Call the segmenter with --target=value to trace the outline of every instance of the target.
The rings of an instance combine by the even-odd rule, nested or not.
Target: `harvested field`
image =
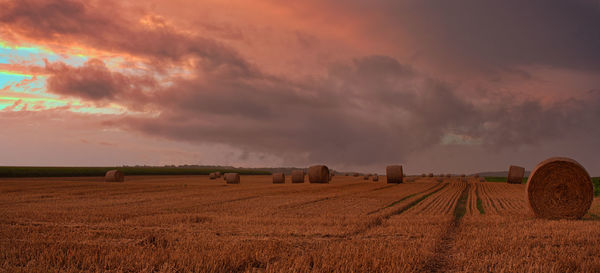
[[[397,184],[375,183],[351,176],[335,176],[329,184],[273,184],[272,175],[242,177],[242,184],[228,185],[222,180],[211,180],[206,176],[129,176],[125,183],[105,183],[103,177],[73,178],[6,178],[0,180],[0,272],[445,272],[481,272],[496,271],[519,272],[600,272],[600,203],[597,197],[583,220],[550,220],[536,219],[527,207],[524,184],[481,182],[475,177],[438,178],[420,177],[411,183]]]

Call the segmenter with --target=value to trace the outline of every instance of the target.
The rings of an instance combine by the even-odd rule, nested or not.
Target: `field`
[[[273,185],[270,176],[243,176],[241,185],[227,185],[220,179],[211,181],[205,176],[131,176],[123,183],[104,183],[100,177],[74,178],[0,178],[0,272],[503,272],[600,272],[600,199],[596,198],[590,212],[582,221],[552,221],[535,219],[526,207],[525,186],[493,182],[480,182],[473,178],[445,178],[441,183],[434,178],[417,178],[415,182],[400,184],[385,184],[385,176],[378,182],[368,182],[359,177],[336,176],[330,184],[291,184]]]

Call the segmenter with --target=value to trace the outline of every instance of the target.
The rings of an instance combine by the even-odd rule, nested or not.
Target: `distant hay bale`
[[[367,175],[364,175],[363,179],[365,180],[369,180],[371,176],[370,174],[365,174]]]
[[[218,171],[214,173],[217,178],[220,178],[222,176],[221,172]]]
[[[304,178],[305,174],[303,170],[293,170],[291,174],[292,183],[304,183]]]
[[[372,181],[377,182],[378,182],[379,178],[380,177],[376,174],[372,176]]]
[[[594,190],[591,178],[585,168],[573,159],[567,158],[555,157],[543,161],[537,165],[528,178],[526,191],[530,208],[537,217],[549,219],[578,219],[584,216],[588,211],[592,203],[594,196]]]
[[[360,175],[358,173],[354,173],[353,176],[353,177],[357,177]]]
[[[285,182],[285,174],[283,173],[273,173],[272,177],[273,179],[273,184],[284,184]]]
[[[403,183],[403,178],[404,178],[402,166],[400,165],[391,165],[386,167],[387,184],[388,183]]]
[[[422,177],[426,177],[427,176],[424,172],[421,176]]]
[[[432,177],[435,175],[433,173],[429,173],[428,176],[428,177]]]
[[[309,167],[308,172],[309,182],[312,183],[328,183],[330,180],[329,168],[327,166],[323,165],[317,165]]]
[[[509,168],[509,170],[507,178],[507,182],[511,184],[522,184],[524,176],[525,171],[526,170],[522,167],[511,165]]]
[[[105,177],[105,182],[124,182],[124,175],[121,171],[117,170],[110,170],[106,172]]]
[[[214,180],[218,177],[217,176],[216,173],[210,173],[209,175],[209,179]]]
[[[227,184],[240,184],[240,177],[239,173],[225,173],[224,176],[224,178]]]

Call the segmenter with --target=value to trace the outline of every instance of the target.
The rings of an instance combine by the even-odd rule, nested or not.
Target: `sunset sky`
[[[251,0],[92,1],[88,0],[0,0],[0,165],[79,166],[193,164],[252,167],[324,164],[339,170],[382,172],[388,164],[404,164],[406,173],[437,172],[469,173],[478,171],[506,170],[511,163],[530,169],[551,155],[576,158],[592,175],[600,175],[600,1],[590,0],[506,0],[502,1],[448,0],[305,0],[301,1]]]

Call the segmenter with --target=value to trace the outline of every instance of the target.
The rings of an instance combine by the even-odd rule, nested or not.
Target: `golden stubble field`
[[[437,182],[436,178],[418,178],[415,182],[400,184],[386,184],[383,176],[379,182],[366,181],[361,178],[336,176],[330,184],[290,184],[289,176],[285,184],[271,184],[271,176],[243,176],[241,185],[226,185],[222,179],[210,180],[205,176],[149,176],[145,177],[128,177],[125,183],[104,183],[101,178],[36,178],[0,180],[0,272],[503,272],[600,272],[600,201],[596,199],[589,214],[581,221],[552,221],[535,219],[527,208],[523,185],[487,182],[482,183],[472,178],[444,178],[443,182]]]

